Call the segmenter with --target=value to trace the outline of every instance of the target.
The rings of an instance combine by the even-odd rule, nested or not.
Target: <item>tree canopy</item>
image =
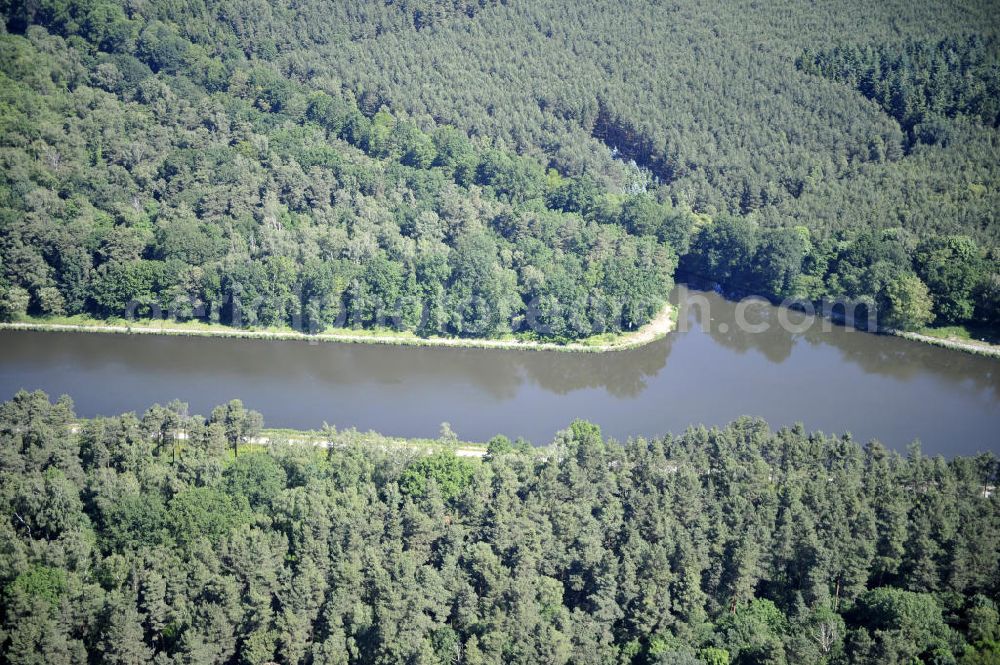
[[[929,322],[996,327],[999,223],[996,24],[991,2],[929,8],[921,2],[876,9],[855,2],[758,4],[738,11],[704,2],[511,2],[299,2],[287,7],[208,0],[178,4],[48,0],[2,5],[7,30],[0,45],[0,315],[178,316],[239,326],[390,327],[426,334],[493,336],[522,331],[560,340],[629,329],[645,323],[665,300],[679,260],[683,275],[719,282],[730,292],[809,300],[848,298],[881,311],[886,326],[918,328]],[[961,249],[962,275],[944,274],[922,245],[939,239]]]
[[[496,438],[482,460],[457,457],[448,427],[432,453],[415,443],[327,428],[324,447],[285,441],[277,434],[236,457],[221,423],[175,407],[81,422],[66,397],[53,404],[44,394],[22,392],[0,407],[0,655],[3,662],[306,663],[595,663],[788,664],[991,663],[1000,655],[1000,504],[995,491],[1000,465],[993,454],[947,459],[923,456],[916,445],[904,457],[874,442],[862,446],[845,436],[810,434],[797,427],[775,431],[748,417],[721,428],[694,427],[681,434],[617,443],[583,420],[572,424],[540,450]],[[179,451],[156,442],[184,433]],[[160,420],[165,410],[177,416],[165,427]]]

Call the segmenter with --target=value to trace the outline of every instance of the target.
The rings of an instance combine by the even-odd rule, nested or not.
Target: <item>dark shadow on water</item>
[[[927,375],[957,384],[970,384],[979,389],[989,390],[994,399],[1000,399],[1000,360],[946,349],[902,338],[858,331],[819,317],[785,309],[779,317],[779,308],[762,301],[744,306],[741,318],[736,311],[740,304],[713,292],[689,290],[689,297],[706,301],[709,307],[692,306],[688,311],[689,325],[707,333],[717,344],[742,354],[755,350],[772,363],[784,363],[792,357],[796,345],[803,343],[815,348],[830,347],[839,351],[841,360],[855,364],[867,374],[886,376],[902,381],[909,381]],[[755,327],[766,326],[766,332],[751,332],[736,323],[738,318]],[[793,327],[789,330],[782,326],[781,317]]]

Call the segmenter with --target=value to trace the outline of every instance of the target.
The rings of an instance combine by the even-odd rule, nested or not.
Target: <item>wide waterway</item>
[[[921,439],[925,453],[951,455],[1000,450],[1000,361],[895,338],[850,331],[791,312],[786,318],[796,330],[782,328],[776,307],[760,304],[738,311],[737,306],[713,293],[691,292],[703,305],[681,309],[681,330],[639,349],[601,354],[385,346],[169,336],[0,331],[0,400],[23,388],[70,394],[81,417],[116,414],[179,398],[189,403],[192,413],[208,413],[213,406],[235,397],[264,413],[268,426],[309,429],[328,424],[403,436],[436,436],[444,420],[465,440],[484,440],[499,432],[544,444],[575,418],[588,418],[616,438],[678,432],[693,424],[722,425],[744,414],[764,417],[774,427],[802,422],[808,430],[851,433],[861,443],[873,438],[901,451],[914,439]],[[741,320],[767,331],[751,332],[736,323]]]

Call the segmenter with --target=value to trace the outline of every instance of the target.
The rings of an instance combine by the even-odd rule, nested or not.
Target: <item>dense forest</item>
[[[803,70],[847,83],[878,103],[907,131],[912,132],[910,140],[931,144],[949,140],[946,119],[961,114],[975,118],[992,127],[1000,126],[1000,54],[991,37],[985,41],[973,36],[961,40],[947,39],[931,44],[911,40],[900,46],[860,49],[856,47],[837,48],[811,56],[807,53],[798,64]]]
[[[0,56],[0,318],[86,314],[99,317],[174,315],[242,326],[351,327],[389,326],[425,334],[493,336],[511,332],[562,339],[633,329],[650,319],[665,301],[675,274],[718,282],[728,292],[807,300],[844,299],[878,310],[881,325],[904,328],[953,323],[996,329],[1000,322],[1000,223],[997,22],[993,3],[830,3],[578,2],[569,7],[544,0],[296,3],[288,8],[257,0],[138,3],[110,0],[5,0]]]
[[[136,414],[79,421],[69,399],[22,392],[0,407],[0,661],[12,663],[506,663],[835,664],[995,664],[1000,656],[1000,502],[995,490],[1000,464],[993,454],[947,460],[924,456],[916,445],[903,457],[874,442],[862,446],[847,437],[808,434],[799,427],[772,432],[761,420],[741,419],[722,429],[693,428],[678,436],[616,443],[587,422],[577,421],[540,450],[496,436],[482,461],[455,456],[447,431],[433,452],[327,428],[326,447],[271,441],[267,446],[246,444],[262,425],[261,415],[234,401],[201,418],[178,402]]]

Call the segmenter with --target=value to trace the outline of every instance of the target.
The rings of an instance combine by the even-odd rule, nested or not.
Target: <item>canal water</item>
[[[674,297],[699,304],[681,309],[681,330],[639,349],[600,354],[402,347],[191,337],[0,331],[0,399],[7,399],[22,387],[71,396],[81,417],[116,414],[179,398],[189,403],[192,413],[207,414],[213,406],[236,397],[263,413],[268,426],[310,429],[328,424],[403,436],[435,437],[446,420],[462,439],[482,441],[497,433],[524,437],[541,446],[575,418],[591,420],[618,439],[678,432],[693,424],[722,425],[742,415],[763,416],[774,428],[801,422],[808,430],[850,434],[861,443],[875,438],[900,451],[919,438],[925,453],[951,455],[1000,450],[1000,361],[894,338],[852,331],[761,303],[741,306],[710,292],[682,291]]]

